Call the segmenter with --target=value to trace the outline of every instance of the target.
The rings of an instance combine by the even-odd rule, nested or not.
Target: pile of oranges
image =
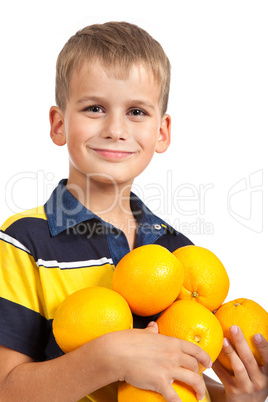
[[[53,323],[53,330],[56,341],[64,352],[68,352],[95,338],[109,332],[133,328],[133,320],[132,313],[142,316],[148,316],[161,313],[157,321],[160,334],[177,337],[197,344],[209,354],[213,363],[218,358],[222,365],[231,371],[229,361],[221,351],[224,337],[230,338],[229,329],[231,325],[239,325],[258,363],[262,365],[262,359],[253,341],[253,334],[260,333],[268,340],[268,313],[258,304],[251,300],[245,299],[237,299],[223,304],[227,296],[230,284],[228,275],[224,266],[214,253],[202,247],[191,245],[179,248],[172,253],[162,246],[154,244],[139,247],[131,251],[121,259],[115,270],[113,278],[112,289],[97,287],[88,288],[77,291],[66,298],[57,309]],[[158,401],[165,401],[163,397],[155,392],[138,389],[126,383],[120,383],[118,394],[118,402],[128,402],[140,400],[149,402]],[[194,392],[184,384],[174,382],[173,387],[181,398],[186,401],[197,401]],[[200,374],[205,369],[200,366]]]

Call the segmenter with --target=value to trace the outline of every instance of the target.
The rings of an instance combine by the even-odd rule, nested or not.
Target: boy
[[[58,147],[67,144],[69,155],[69,178],[59,183],[45,206],[10,218],[2,227],[1,235],[0,364],[0,401],[7,401],[116,401],[116,387],[118,380],[125,380],[137,387],[159,391],[168,402],[181,401],[171,386],[174,379],[182,381],[193,387],[199,400],[205,396],[205,385],[198,373],[198,363],[211,368],[210,356],[194,344],[158,334],[157,326],[149,316],[146,321],[140,317],[135,317],[135,326],[143,328],[107,334],[92,341],[74,351],[64,355],[55,343],[51,327],[56,308],[65,297],[76,290],[93,285],[110,287],[114,266],[130,250],[143,244],[155,243],[163,245],[172,251],[191,242],[149,211],[146,207],[131,191],[133,180],[146,168],[155,152],[164,153],[170,144],[170,116],[166,114],[170,75],[169,61],[159,44],[140,28],[127,23],[106,23],[85,28],[69,40],[60,53],[57,64],[56,89],[57,106],[50,109],[51,138]],[[264,369],[258,366],[238,328],[233,336],[239,357],[228,343],[224,346],[234,369],[235,377],[231,377],[216,363],[215,368],[226,388],[207,378],[212,400],[220,401],[245,400],[264,401],[266,396],[268,354],[266,341],[261,337],[258,344],[265,362]]]

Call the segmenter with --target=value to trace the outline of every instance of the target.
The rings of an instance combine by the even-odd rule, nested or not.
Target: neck
[[[86,207],[105,221],[111,224],[124,232],[128,241],[130,250],[134,249],[136,242],[136,238],[137,222],[133,215],[130,206],[130,194],[132,182],[120,184],[121,183],[104,183],[88,178],[86,180],[74,180],[70,174],[67,185],[67,189]]]
[[[87,180],[80,183],[76,180],[75,181],[70,177],[67,184],[67,188],[84,206],[103,219],[111,223],[133,218],[130,206],[130,195],[132,182],[120,184],[116,183],[106,183],[95,181],[89,178]]]

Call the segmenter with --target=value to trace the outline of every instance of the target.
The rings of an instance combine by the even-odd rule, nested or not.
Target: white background
[[[172,84],[168,111],[172,117],[172,144],[166,154],[156,155],[150,166],[135,182],[135,190],[153,210],[199,245],[206,247],[215,253],[226,267],[231,283],[228,300],[240,297],[252,298],[268,310],[267,277],[267,174],[268,163],[266,142],[268,121],[268,6],[266,1],[178,1],[138,0],[131,2],[116,0],[88,1],[48,0],[44,2],[16,0],[2,3],[0,11],[1,18],[0,29],[1,52],[0,75],[1,84],[0,109],[1,138],[0,179],[0,221],[17,212],[44,203],[59,180],[68,175],[68,158],[66,149],[54,146],[49,137],[48,111],[54,100],[55,63],[57,55],[68,38],[85,25],[113,20],[124,20],[140,25],[162,44],[172,64]]]

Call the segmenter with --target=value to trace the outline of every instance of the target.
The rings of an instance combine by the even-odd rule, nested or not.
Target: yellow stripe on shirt
[[[53,319],[57,308],[62,301],[69,295],[80,289],[93,286],[102,286],[108,288],[112,288],[113,265],[107,264],[100,266],[93,266],[80,268],[64,269],[60,269],[59,267],[51,268],[47,268],[41,265],[39,268],[41,282],[43,285],[43,292],[46,309],[46,319]]]
[[[16,243],[16,247],[14,244],[7,242],[5,237],[5,240],[0,241],[0,254],[3,268],[0,272],[0,282],[5,283],[5,286],[1,290],[1,297],[5,298],[15,303],[21,304],[30,309],[44,316],[42,291],[42,287],[40,281],[38,269],[32,256],[28,253],[26,248],[23,249],[19,248],[19,242]],[[11,237],[9,241],[13,241]],[[25,247],[22,244],[21,247]]]
[[[47,220],[47,218],[44,210],[44,206],[39,206],[35,208],[29,210],[23,211],[14,215],[7,219],[1,227],[0,229],[4,232],[7,228],[20,219],[29,217],[34,218],[38,218],[42,219]]]

